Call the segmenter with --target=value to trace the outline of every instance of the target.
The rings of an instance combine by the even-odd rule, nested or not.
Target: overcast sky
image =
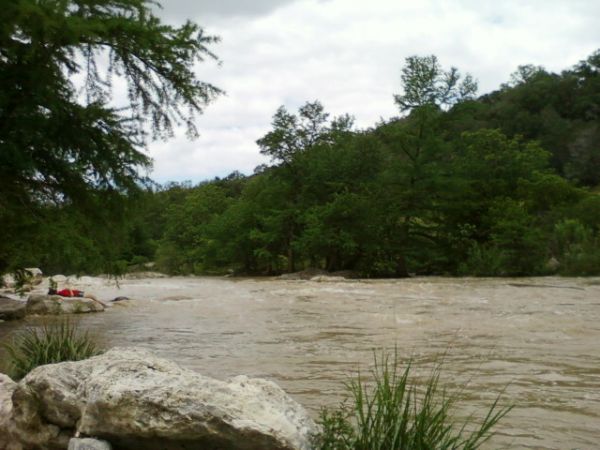
[[[159,14],[169,22],[180,23],[187,18],[198,23],[209,33],[220,36],[223,41],[211,48],[222,61],[221,65],[210,62],[198,66],[198,78],[215,84],[227,93],[207,108],[205,114],[198,119],[201,137],[190,142],[182,131],[169,141],[150,143],[148,150],[154,161],[153,179],[159,182],[190,180],[194,183],[215,176],[224,176],[236,169],[249,175],[257,165],[267,161],[260,154],[255,142],[269,130],[273,113],[281,104],[293,111],[307,100],[319,99],[332,115],[349,113],[355,116],[357,126],[363,128],[371,126],[380,119],[398,115],[392,95],[400,91],[400,71],[406,56],[436,54],[445,69],[455,65],[462,72],[470,72],[479,82],[479,94],[495,90],[520,64],[536,64],[557,71],[570,67],[600,47],[600,0],[527,1],[507,0],[369,0],[162,0],[163,9]]]

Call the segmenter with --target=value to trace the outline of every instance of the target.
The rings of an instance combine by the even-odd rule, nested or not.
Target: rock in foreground
[[[31,295],[28,299],[26,308],[27,314],[50,315],[98,312],[104,311],[104,307],[99,303],[89,298],[77,297],[63,297],[56,295]]]
[[[0,449],[5,450],[20,450],[20,447],[17,443],[13,442],[12,434],[14,430],[14,425],[12,421],[13,409],[12,396],[18,385],[10,379],[7,375],[0,373]]]
[[[305,410],[273,382],[239,376],[225,382],[206,377],[138,348],[115,348],[102,355],[82,361],[60,363],[36,368],[19,383],[13,396],[15,422],[19,431],[17,438],[28,448],[65,448],[65,435],[73,436],[78,431],[82,437],[91,436],[110,442],[117,449],[165,449],[282,450],[308,450],[310,436],[315,430],[315,426]]]

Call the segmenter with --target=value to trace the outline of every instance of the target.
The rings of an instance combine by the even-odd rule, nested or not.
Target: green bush
[[[13,379],[18,380],[22,378],[35,368],[42,365],[68,361],[75,361],[82,360],[101,353],[94,339],[86,332],[79,332],[76,325],[67,320],[56,325],[44,325],[41,329],[29,328],[21,332],[14,337],[11,343],[5,345],[8,356],[8,373]]]
[[[451,416],[458,397],[448,394],[440,385],[440,366],[436,368],[421,391],[409,378],[410,363],[401,371],[397,356],[390,360],[388,354],[379,359],[375,358],[374,384],[371,388],[360,376],[346,384],[352,405],[343,404],[337,409],[326,409],[322,411],[320,421],[322,431],[314,438],[315,449],[322,450],[439,450],[453,449],[470,450],[477,449],[493,435],[492,427],[510,411],[511,407],[500,407],[497,398],[490,407],[484,419],[475,424],[472,415],[463,423],[459,423]]]
[[[480,277],[491,276],[501,276],[506,275],[505,266],[507,258],[504,252],[500,249],[492,245],[474,243],[468,252],[467,257],[463,262],[459,263],[458,270],[458,275],[463,276],[476,276]]]
[[[554,234],[554,244],[560,263],[560,274],[570,276],[600,275],[600,239],[595,237],[592,229],[577,220],[565,219],[555,225]]]

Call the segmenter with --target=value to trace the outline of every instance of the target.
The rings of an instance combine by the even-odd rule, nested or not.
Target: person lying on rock
[[[71,297],[88,298],[100,304],[104,307],[108,306],[107,304],[101,301],[95,296],[80,290],[68,288],[57,290],[53,288],[49,288],[48,295],[58,295],[64,297]]]

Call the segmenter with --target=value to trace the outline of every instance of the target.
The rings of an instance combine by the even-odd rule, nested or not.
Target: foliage
[[[459,82],[461,76],[457,68],[453,67],[447,71],[443,70],[435,55],[428,56],[411,56],[406,58],[401,77],[403,86],[403,94],[395,95],[394,99],[402,112],[427,105],[434,105],[440,107],[448,107],[460,101],[472,98],[477,90],[477,82],[468,74]]]
[[[499,397],[494,401],[483,420],[477,425],[472,415],[461,425],[453,416],[458,397],[450,394],[440,386],[441,369],[437,366],[423,388],[410,378],[411,363],[402,371],[396,354],[393,359],[384,354],[380,359],[376,358],[373,372],[374,384],[370,385],[361,375],[347,384],[351,405],[344,404],[338,409],[326,409],[322,412],[320,422],[323,431],[315,438],[315,448],[321,450],[390,450],[477,449],[493,436],[492,428],[510,411],[511,407],[499,407]]]
[[[32,273],[26,269],[22,268],[17,268],[13,273],[15,284],[14,288],[15,292],[22,296],[23,296],[31,282],[33,278]]]
[[[188,182],[146,186],[139,190],[113,179],[101,183],[90,164],[76,171],[90,182],[82,188],[85,202],[65,191],[51,202],[43,189],[26,188],[29,201],[11,201],[8,208],[0,209],[0,221],[8,238],[0,242],[0,259],[14,267],[40,267],[47,273],[119,273],[138,268],[141,262],[156,261],[156,268],[172,274],[276,274],[311,268],[351,272],[366,277],[401,277],[413,274],[430,275],[522,276],[552,273],[590,275],[599,273],[600,213],[598,142],[600,99],[600,50],[570,69],[555,74],[537,66],[523,66],[498,90],[475,99],[476,84],[469,76],[461,77],[456,69],[444,70],[435,56],[409,57],[402,71],[402,91],[395,97],[403,117],[382,120],[369,129],[357,130],[350,115],[332,117],[319,101],[306,102],[293,112],[282,106],[275,111],[271,129],[257,141],[260,151],[272,160],[248,177],[238,173],[193,185]],[[186,54],[187,41],[177,48],[183,30],[152,23],[147,33],[165,31],[175,48]],[[0,176],[0,207],[5,195],[13,195],[12,185]],[[134,185],[144,180],[136,175],[141,164],[125,165]],[[140,128],[136,125],[128,142],[136,152]],[[144,19],[132,12],[132,30],[140,31]],[[98,156],[108,170],[114,161],[108,152]],[[164,115],[154,129],[168,134]],[[196,56],[210,57],[207,48],[194,47]],[[38,136],[26,126],[16,134]],[[126,0],[126,7],[143,0]],[[97,26],[104,31],[104,17]]]
[[[158,255],[162,266],[173,273],[192,272],[213,273],[234,272],[272,274],[309,267],[353,271],[365,276],[406,276],[411,273],[497,276],[547,274],[547,261],[554,256],[561,265],[560,273],[595,273],[595,251],[599,230],[600,204],[597,197],[555,171],[558,145],[590,128],[572,117],[587,116],[594,112],[593,65],[587,62],[559,76],[535,67],[522,67],[499,92],[473,100],[474,86],[461,92],[458,71],[444,72],[434,57],[410,57],[403,71],[404,93],[396,99],[403,101],[406,116],[380,123],[372,129],[360,131],[353,129],[348,115],[332,120],[319,101],[305,103],[296,114],[279,107],[273,118],[273,128],[257,144],[274,163],[229,189],[223,179],[183,190],[185,199],[175,199],[164,208],[162,234]],[[589,227],[592,236],[568,251],[558,251],[556,225],[569,217]],[[560,98],[583,101],[581,108],[566,112]],[[577,71],[587,93],[575,92],[570,80]],[[227,193],[218,201],[210,200],[219,189]],[[211,202],[216,205],[209,216],[202,212]],[[551,89],[562,89],[557,99]],[[575,167],[573,159],[562,168]],[[591,143],[585,140],[585,148],[591,151]],[[169,190],[157,194],[157,200]]]
[[[44,325],[41,329],[29,328],[21,332],[13,338],[12,342],[5,345],[8,355],[8,372],[13,379],[18,380],[38,366],[66,361],[76,361],[88,358],[100,353],[95,340],[86,332],[79,332],[76,326],[66,319],[58,324],[50,325]]]
[[[153,13],[154,3],[149,0],[53,0],[47,1],[21,0],[4,3],[0,11],[0,152],[0,221],[7,224],[11,239],[0,242],[0,270],[11,265],[21,245],[27,245],[28,236],[38,233],[49,209],[62,213],[62,208],[70,209],[71,205],[98,221],[106,221],[106,215],[96,212],[109,209],[112,204],[147,180],[140,172],[150,167],[151,161],[142,149],[147,136],[154,138],[169,136],[175,124],[184,122],[191,136],[196,134],[193,118],[220,92],[216,87],[197,79],[193,67],[196,62],[215,57],[208,47],[217,38],[205,35],[199,26],[190,22],[178,27],[163,24]],[[127,95],[119,97],[119,104],[111,100],[112,88],[117,77],[127,85]],[[118,210],[112,210],[111,222],[115,224]],[[83,86],[76,85],[72,79],[82,80]]]
[[[566,275],[596,275],[600,274],[600,239],[594,233],[592,229],[578,221],[573,219],[565,219],[555,225],[554,231],[555,249],[561,264],[560,269],[560,273]]]

